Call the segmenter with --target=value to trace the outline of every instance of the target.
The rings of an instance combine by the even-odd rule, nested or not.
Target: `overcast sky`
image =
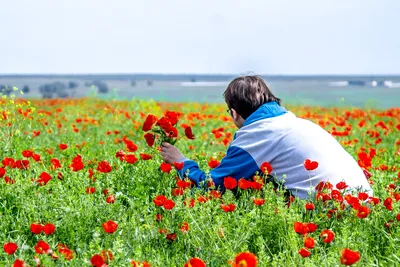
[[[400,74],[400,0],[253,0],[99,0],[0,0],[0,73],[240,73],[251,71],[260,74]]]

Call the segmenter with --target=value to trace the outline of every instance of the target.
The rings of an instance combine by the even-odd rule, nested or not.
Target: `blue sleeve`
[[[234,146],[230,146],[227,151],[226,155],[221,161],[219,166],[210,171],[210,175],[217,188],[218,186],[223,187],[223,182],[224,178],[229,176],[235,178],[237,181],[241,178],[249,178],[253,176],[259,169],[259,168],[255,161],[248,152],[241,148]],[[207,175],[201,170],[196,162],[191,160],[185,160],[183,169],[178,172],[181,177],[186,177],[186,172],[189,171],[188,178],[194,181],[197,185],[206,179]]]

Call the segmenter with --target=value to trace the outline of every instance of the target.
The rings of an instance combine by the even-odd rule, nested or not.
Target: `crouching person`
[[[225,102],[233,122],[239,129],[236,134],[219,166],[210,171],[210,175],[215,185],[223,188],[224,177],[232,177],[238,180],[242,178],[252,178],[256,172],[265,171],[264,167],[272,168],[270,174],[283,182],[285,187],[295,196],[303,199],[312,193],[320,182],[328,182],[334,185],[340,182],[344,182],[351,188],[367,192],[372,196],[372,191],[363,171],[352,156],[346,151],[334,137],[318,125],[310,121],[298,117],[280,105],[280,99],[274,96],[261,77],[255,76],[245,76],[234,79],[228,86],[224,93]],[[186,177],[187,172],[189,178],[198,184],[207,178],[206,174],[201,170],[196,162],[185,157],[177,148],[170,144],[163,142],[161,154],[164,161],[171,164],[175,162],[184,162],[184,168],[179,171],[181,177]],[[262,166],[266,161],[271,167]]]

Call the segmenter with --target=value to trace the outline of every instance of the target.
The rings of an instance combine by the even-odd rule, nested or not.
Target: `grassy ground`
[[[179,117],[177,128],[181,137],[176,145],[189,157],[197,160],[204,170],[209,170],[210,159],[220,161],[236,129],[221,104],[172,104],[147,101],[103,101],[94,99],[15,101],[3,98],[0,107],[0,159],[3,172],[0,185],[0,240],[3,244],[14,242],[19,248],[11,255],[0,253],[0,266],[11,266],[18,258],[35,267],[40,260],[42,266],[90,266],[96,259],[110,266],[133,266],[132,260],[141,262],[146,261],[152,266],[182,266],[193,257],[201,258],[208,266],[229,266],[228,262],[241,252],[248,251],[257,256],[259,266],[338,266],[347,256],[340,253],[346,248],[359,253],[360,259],[354,264],[360,266],[398,266],[400,262],[399,242],[400,234],[399,173],[400,141],[400,109],[370,110],[292,106],[288,108],[298,116],[312,120],[331,132],[360,163],[372,174],[371,181],[376,199],[349,193],[344,190],[324,189],[320,198],[307,201],[296,199],[289,204],[279,189],[276,193],[268,183],[260,189],[229,191],[221,197],[201,189],[178,189],[184,185],[175,182],[176,171],[173,167],[169,173],[160,169],[161,159],[155,145],[150,149],[143,136],[142,126],[148,114],[154,114],[160,118],[166,110],[178,111]],[[190,125],[196,139],[188,140],[184,135],[184,129]],[[312,246],[304,241],[308,237],[315,241],[314,248],[307,248],[311,255],[306,258],[305,246]],[[232,212],[224,211],[220,204],[235,204]],[[154,201],[157,196],[164,196],[171,201],[167,204]],[[314,231],[303,223],[315,223],[318,228]],[[264,199],[265,203],[258,207],[253,199]],[[332,230],[335,239],[325,234],[324,230]],[[106,225],[107,220],[116,223],[117,227]],[[339,195],[352,205],[344,205]],[[45,226],[48,234],[42,231],[40,225]],[[49,224],[56,226],[53,234]],[[147,161],[145,154],[153,157]]]

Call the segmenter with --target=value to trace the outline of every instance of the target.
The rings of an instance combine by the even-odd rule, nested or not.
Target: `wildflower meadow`
[[[167,141],[175,144],[188,158],[196,160],[205,172],[217,167],[232,139],[236,130],[223,104],[175,103],[163,103],[139,100],[100,100],[95,98],[30,100],[2,97],[0,103],[0,238],[3,249],[0,253],[0,266],[130,266],[213,267],[232,266],[243,267],[266,266],[400,266],[400,108],[382,110],[351,108],[329,108],[298,106],[285,106],[296,115],[315,122],[331,133],[359,163],[373,188],[373,195],[350,191],[345,183],[331,184],[327,182],[318,185],[312,198],[303,200],[288,196],[282,188],[274,188],[267,178],[274,166],[265,161],[262,171],[249,180],[226,177],[224,183],[226,189],[223,193],[214,187],[211,179],[196,187],[189,179],[181,179],[176,175],[182,164],[169,165],[163,162],[159,153],[160,142]],[[319,166],[315,159],[304,159],[304,166],[310,173]]]

